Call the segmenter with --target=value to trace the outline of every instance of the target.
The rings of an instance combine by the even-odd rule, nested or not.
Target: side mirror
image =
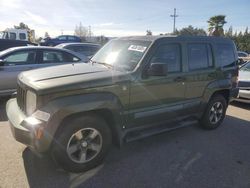
[[[151,76],[165,76],[167,75],[168,67],[167,69],[167,64],[165,63],[152,63],[149,68],[148,71],[148,75]]]
[[[5,61],[1,59],[0,60],[0,66],[4,66]]]
[[[241,66],[242,65],[246,62],[242,59],[240,57],[237,61],[237,65]]]

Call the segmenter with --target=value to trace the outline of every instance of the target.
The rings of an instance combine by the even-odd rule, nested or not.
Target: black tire
[[[216,128],[220,126],[223,121],[225,117],[227,107],[227,103],[225,97],[222,97],[224,96],[218,94],[212,97],[207,105],[206,109],[201,119],[200,124],[202,128],[211,130]],[[217,112],[219,113],[213,112],[213,108],[215,111],[215,106],[217,109],[218,104],[221,107],[223,108],[220,110],[219,106]],[[222,111],[221,116],[220,115],[219,111]],[[216,116],[218,120],[216,122]]]
[[[56,135],[51,150],[51,154],[56,163],[60,165],[64,170],[72,172],[81,172],[86,171],[95,167],[102,163],[104,159],[111,144],[111,132],[106,122],[101,118],[97,116],[93,115],[85,115],[85,116],[78,118],[71,119],[65,123]],[[89,146],[83,146],[87,148],[82,148],[83,140],[90,139],[90,136],[95,130],[97,135],[92,141],[98,142],[99,143],[94,145],[101,145],[99,151],[95,153],[95,152],[88,148],[92,144],[86,144]],[[69,150],[71,142],[75,142],[72,146],[79,148],[75,153],[69,154],[73,150]],[[86,162],[81,162],[80,160],[83,152],[86,152],[85,156]],[[91,160],[87,161],[87,155],[88,153],[93,155]],[[76,133],[80,133],[82,135],[82,139],[77,138]]]

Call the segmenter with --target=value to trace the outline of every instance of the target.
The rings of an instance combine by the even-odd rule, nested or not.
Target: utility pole
[[[173,29],[173,35],[175,33],[176,29],[175,30],[176,17],[178,17],[178,15],[176,13],[176,8],[174,8],[174,14],[173,15],[169,15],[174,18]]]
[[[91,34],[92,30],[91,32],[91,26],[89,24],[89,29],[88,34],[89,32],[89,36],[91,39]]]

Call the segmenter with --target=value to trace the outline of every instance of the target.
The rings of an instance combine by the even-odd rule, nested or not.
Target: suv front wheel
[[[91,169],[100,164],[103,160],[111,143],[111,135],[109,127],[103,119],[97,116],[93,115],[87,115],[80,118],[76,118],[66,122],[63,127],[57,135],[54,141],[51,152],[52,156],[56,163],[59,163],[65,170],[73,172],[80,172],[85,171]]]
[[[223,121],[225,117],[227,107],[227,103],[225,99],[222,95],[215,95],[215,96],[211,98],[211,99],[207,105],[206,111],[204,113],[200,123],[201,123],[201,126],[206,129],[214,129],[218,127]]]

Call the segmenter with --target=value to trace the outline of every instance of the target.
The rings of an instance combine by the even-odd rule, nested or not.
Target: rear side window
[[[188,58],[189,70],[198,70],[208,68],[213,66],[212,57],[211,46],[208,44],[189,44],[187,45],[188,51]]]
[[[216,44],[216,54],[217,60],[220,66],[223,67],[229,66],[231,65],[235,65],[235,63],[236,59],[235,59],[233,46],[228,44]]]
[[[176,44],[167,44],[165,45],[161,45],[158,49],[156,53],[152,58],[151,60],[151,64],[154,63],[166,63],[168,68],[168,72],[180,72],[181,70],[181,58],[180,51],[181,53],[180,45]]]
[[[19,36],[20,40],[26,40],[26,34],[24,33],[19,33]]]
[[[76,38],[72,36],[68,36],[68,40],[75,41],[76,39]]]
[[[87,56],[91,56],[95,54],[98,50],[100,48],[93,46],[83,46],[77,45],[75,46],[71,46],[65,47],[68,49],[76,52],[81,53]]]
[[[66,52],[54,51],[44,51],[43,54],[43,62],[46,63],[53,63],[70,62],[78,62],[80,59]]]
[[[59,36],[58,39],[61,40],[67,40],[66,36]]]

